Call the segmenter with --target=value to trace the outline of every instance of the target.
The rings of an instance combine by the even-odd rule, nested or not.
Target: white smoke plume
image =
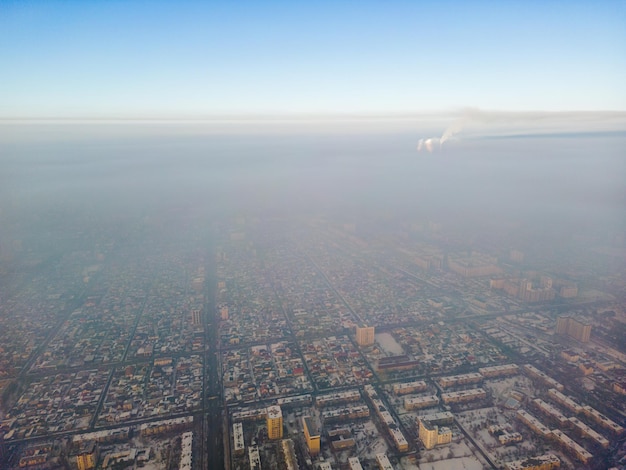
[[[467,119],[465,118],[454,123],[449,127],[445,130],[441,137],[433,137],[425,139],[423,138],[418,141],[417,150],[419,153],[423,150],[432,153],[436,148],[437,143],[440,150],[444,142],[445,142],[462,130]]]
[[[446,141],[452,137],[460,132],[465,126],[469,118],[464,118],[457,121],[447,128],[444,132],[439,140],[440,146]]]
[[[423,138],[418,141],[417,150],[419,153],[423,150],[432,153],[435,148],[436,148],[436,144],[437,144],[441,145],[441,141],[439,138],[433,137],[434,138],[423,139]]]
[[[626,113],[619,111],[578,112],[574,111],[553,112],[533,111],[518,112],[506,111],[489,111],[472,108],[467,108],[460,111],[460,116],[442,133],[441,137],[421,138],[417,146],[418,153],[424,151],[431,152],[441,149],[444,144],[462,131],[471,136],[509,136],[530,134],[542,135],[563,132],[623,131],[626,127]]]

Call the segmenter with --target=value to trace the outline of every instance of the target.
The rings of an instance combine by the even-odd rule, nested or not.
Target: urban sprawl
[[[528,250],[495,242],[469,243],[434,222],[415,223],[381,233],[362,225],[321,218],[294,220],[241,218],[200,230],[189,226],[167,237],[138,235],[118,242],[112,233],[92,234],[99,239],[90,249],[68,249],[53,259],[15,248],[12,253],[25,267],[11,274],[11,284],[3,288],[0,306],[0,467],[10,469],[225,469],[236,470],[285,469],[419,469],[584,469],[625,468],[626,355],[615,329],[626,322],[624,272],[593,272],[605,263],[575,264],[532,255]]]

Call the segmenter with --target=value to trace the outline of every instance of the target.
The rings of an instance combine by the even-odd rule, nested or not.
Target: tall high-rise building
[[[201,309],[197,308],[191,309],[192,323],[194,326],[198,326],[202,324],[201,315]]]
[[[591,323],[587,323],[569,316],[559,316],[557,320],[556,333],[562,335],[566,335],[575,339],[578,341],[586,343],[590,341],[590,336],[592,327]]]
[[[281,439],[283,436],[283,420],[282,411],[280,406],[274,405],[267,408],[267,419],[268,439]]]
[[[356,341],[359,346],[369,346],[374,344],[375,326],[370,326],[365,325],[356,327]]]
[[[559,316],[557,319],[556,332],[557,334],[562,335],[566,335],[568,331],[569,319],[569,317],[565,316]]]
[[[320,433],[311,416],[304,416],[302,419],[307,446],[310,456],[316,456],[320,451],[320,440],[321,438]]]
[[[542,276],[539,283],[534,283],[533,281],[526,279],[521,279],[517,297],[526,302],[540,302],[552,300],[556,297],[556,292],[552,287],[552,279],[546,276]]]
[[[426,449],[432,449],[436,446],[437,442],[437,435],[438,427],[422,420],[420,420],[419,429],[419,437]]]
[[[437,445],[450,443],[452,435],[450,429],[446,427],[439,428],[437,425],[433,424],[426,420],[421,419],[419,426],[419,438],[427,449],[432,449]]]
[[[584,323],[575,319],[570,319],[570,325],[568,329],[569,335],[575,339],[582,342],[589,342],[591,332],[592,324]]]
[[[573,298],[577,297],[578,293],[578,288],[576,284],[572,283],[568,283],[566,284],[561,286],[560,288],[559,295],[563,298]]]
[[[228,320],[229,316],[229,307],[227,306],[221,306],[220,311],[220,316],[221,320]]]

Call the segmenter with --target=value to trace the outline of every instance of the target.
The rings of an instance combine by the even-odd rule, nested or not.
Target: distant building
[[[562,427],[569,425],[569,421],[567,417],[562,414],[559,409],[546,402],[539,398],[537,398],[532,401],[533,406],[541,412],[554,420]]]
[[[624,382],[615,382],[613,385],[613,391],[621,395],[626,395],[626,381],[622,381]]]
[[[499,435],[498,436],[498,441],[499,441],[501,445],[506,445],[512,443],[520,442],[524,439],[523,438],[521,434],[517,432],[506,432]]]
[[[562,298],[574,298],[578,296],[578,288],[576,284],[570,283],[569,284],[565,284],[560,287],[559,294]]]
[[[377,369],[382,371],[392,369],[410,369],[416,367],[419,363],[419,361],[410,357],[407,355],[397,355],[395,356],[388,356],[379,358],[377,364]]]
[[[404,408],[409,411],[412,410],[425,408],[437,405],[439,404],[439,398],[435,395],[429,395],[425,396],[422,396],[406,398],[404,400]]]
[[[369,326],[365,325],[360,327],[358,325],[356,328],[356,341],[359,346],[370,346],[374,344],[375,328],[374,326]]]
[[[524,260],[524,253],[518,250],[513,249],[512,251],[511,249],[509,256],[511,261],[519,263],[522,263]]]
[[[531,378],[540,380],[541,381],[550,387],[560,391],[564,391],[564,386],[546,374],[530,364],[525,364],[523,367],[524,370]]]
[[[459,403],[465,403],[465,402],[483,399],[487,397],[487,394],[485,390],[481,388],[474,389],[452,392],[442,393],[441,398],[444,404]]]
[[[421,419],[419,425],[419,437],[426,449],[433,449],[435,446],[452,442],[451,441],[452,435],[450,428],[444,427],[439,427],[426,420]]]
[[[259,451],[258,446],[251,446],[248,448],[248,452],[249,464],[250,470],[261,470],[261,464],[260,455]]]
[[[579,354],[576,352],[572,350],[565,350],[560,352],[560,357],[569,362],[577,362],[580,358]],[[563,332],[559,333],[563,335]],[[557,330],[558,328],[558,323],[557,325]]]
[[[610,444],[609,440],[601,434],[597,432],[575,417],[569,417],[569,421],[577,431],[581,435],[594,441],[595,443],[604,448],[608,448]]]
[[[316,406],[321,407],[343,403],[358,401],[361,399],[361,395],[358,390],[348,390],[344,391],[321,395],[316,396]]]
[[[555,401],[566,408],[572,412],[577,414],[582,411],[582,406],[574,400],[556,389],[553,388],[548,390],[548,395],[551,400]]]
[[[90,470],[95,468],[98,460],[98,444],[94,441],[88,441],[86,442],[82,442],[79,449],[77,453],[76,459],[78,470]]]
[[[399,383],[393,385],[392,389],[395,395],[401,395],[424,391],[427,389],[427,385],[425,381],[415,381],[411,382]]]
[[[596,410],[588,405],[582,406],[582,411],[586,417],[590,418],[597,424],[608,430],[612,431],[615,435],[619,436],[624,433],[624,428]]]
[[[146,423],[140,425],[140,434],[143,436],[147,436],[160,434],[177,430],[182,430],[190,427],[193,422],[193,417],[189,416],[188,417],[176,418],[154,422]],[[129,432],[129,428],[125,428],[125,432],[122,434],[123,438],[119,437],[115,440],[119,440],[128,439]],[[114,440],[110,438],[105,440],[97,439],[100,442],[104,442]],[[96,433],[89,433],[93,435],[104,433],[106,431],[101,431]],[[109,434],[118,430],[114,430],[110,431],[107,431]]]
[[[311,456],[315,456],[319,454],[320,450],[320,438],[321,438],[319,430],[311,416],[304,416],[302,419],[306,441],[308,451]]]
[[[199,326],[202,324],[202,320],[201,309],[197,308],[195,308],[191,310],[191,316],[192,324],[195,326]]]
[[[481,368],[479,368],[479,373],[484,377],[496,377],[514,375],[519,372],[519,367],[515,364],[507,364],[505,365],[492,366]]]
[[[158,357],[160,358],[155,358],[153,362],[154,366],[164,366],[171,365],[173,361],[173,357]]]
[[[203,291],[204,287],[205,280],[204,276],[196,276],[192,281],[192,287],[195,292],[200,293]]]
[[[548,437],[551,433],[550,429],[534,416],[524,410],[517,410],[516,417],[523,423],[536,433],[543,437]]]
[[[339,421],[352,420],[369,416],[370,412],[368,405],[356,405],[354,406],[348,406],[343,408],[327,410],[322,411],[321,416],[324,422]]]
[[[328,440],[332,449],[337,450],[341,450],[353,447],[356,445],[356,442],[352,436],[350,429],[346,428],[334,430],[328,432]]]
[[[233,448],[235,455],[243,455],[245,451],[245,447],[243,431],[243,427],[242,423],[233,423]]]
[[[376,461],[378,465],[379,470],[394,470],[386,454],[384,453],[378,453],[380,454],[376,454]]]
[[[469,384],[478,383],[483,380],[483,375],[480,373],[473,372],[475,373],[460,374],[460,375],[441,377],[437,380],[442,388],[447,388],[452,386]]]
[[[424,270],[441,270],[443,266],[444,254],[439,248],[428,245],[421,244],[416,246],[411,250],[400,249],[400,250],[407,261],[414,264]]]
[[[586,376],[591,374],[594,372],[594,368],[592,362],[588,361],[578,363],[578,367],[581,372]]]
[[[555,454],[546,454],[539,456],[531,457],[507,463],[505,468],[508,470],[550,470],[560,467],[560,460]]]
[[[30,466],[41,465],[47,462],[49,455],[48,453],[40,453],[38,452],[31,455],[27,455],[20,458],[19,463],[19,467],[28,467]]]
[[[486,276],[502,273],[502,269],[497,266],[497,258],[484,254],[476,252],[472,252],[470,256],[466,257],[459,255],[448,255],[447,264],[449,270],[467,278]]]
[[[227,306],[222,306],[220,309],[220,319],[223,320],[228,320],[229,318],[229,307]]]
[[[564,433],[558,429],[554,429],[551,433],[551,437],[559,444],[572,454],[580,461],[585,464],[594,457],[593,455]]]
[[[179,464],[179,470],[191,470],[193,461],[192,451],[193,441],[193,432],[189,431],[182,434],[181,439],[181,454]],[[124,466],[120,467],[124,469]]]
[[[503,290],[508,295],[519,299],[525,302],[543,302],[553,300],[556,296],[556,291],[553,286],[553,279],[547,276],[540,276],[538,279],[518,278],[509,279],[498,276],[490,279],[490,288]]]
[[[439,412],[426,415],[419,419],[432,423],[431,424],[443,425],[448,424],[454,424],[454,415],[448,411],[444,412]]]
[[[267,408],[267,417],[266,419],[269,439],[281,439],[283,436],[283,420],[282,411],[280,407],[276,405]]]
[[[297,470],[299,468],[293,440],[289,439],[281,440],[281,446],[284,459],[287,470]]]
[[[556,333],[560,335],[565,335],[584,343],[589,342],[592,325],[569,316],[559,316],[557,320]]]
[[[519,292],[517,296],[520,300],[527,302],[540,302],[553,300],[556,296],[556,292],[552,286],[552,279],[543,275],[538,283],[525,279],[521,279],[519,286]]]

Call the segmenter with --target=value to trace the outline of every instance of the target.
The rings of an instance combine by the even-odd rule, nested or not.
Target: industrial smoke
[[[431,154],[435,148],[436,150],[436,144],[438,144],[440,150],[444,143],[456,134],[461,131],[465,124],[465,118],[453,124],[445,130],[441,137],[433,137],[425,139],[423,138],[418,141],[417,150],[420,153],[423,149]]]
[[[423,150],[428,151],[426,152],[432,153],[433,149],[434,149],[436,144],[442,145],[440,139],[435,137],[436,138],[420,139],[418,143],[417,150],[421,152]]]

